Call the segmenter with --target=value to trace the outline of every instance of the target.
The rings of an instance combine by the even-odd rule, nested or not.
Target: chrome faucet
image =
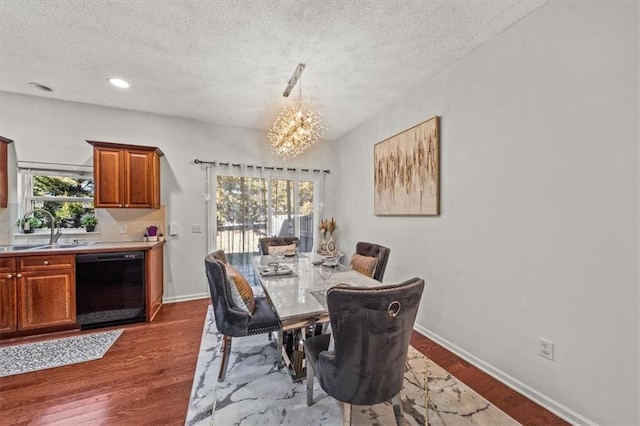
[[[47,210],[35,208],[25,213],[22,219],[22,222],[26,221],[27,217],[31,214],[36,212],[40,212],[45,214],[49,219],[50,221],[51,233],[49,245],[55,245],[62,234],[59,224],[54,236],[54,229],[56,226],[56,222],[54,216]]]

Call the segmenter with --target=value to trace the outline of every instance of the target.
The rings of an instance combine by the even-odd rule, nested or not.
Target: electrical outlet
[[[128,229],[127,225],[125,224],[119,226],[119,233],[122,234],[126,234]]]
[[[538,354],[543,357],[552,360],[554,359],[554,342],[544,339],[539,337],[539,350]]]
[[[202,225],[200,224],[193,224],[192,227],[192,233],[202,233]]]

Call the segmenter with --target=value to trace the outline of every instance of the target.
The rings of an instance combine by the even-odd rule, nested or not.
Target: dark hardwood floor
[[[411,340],[411,345],[417,349],[479,394],[516,420],[524,425],[570,425],[568,423],[500,382],[438,344],[414,330]]]
[[[183,425],[185,419],[208,299],[164,305],[153,323],[123,326],[126,330],[101,360],[13,376],[0,379],[0,425],[50,424],[78,425],[85,424],[124,425],[159,424],[166,425]],[[415,331],[411,344],[522,424],[529,425],[560,425],[566,423]],[[16,339],[0,343],[6,345],[22,341],[44,340],[40,337]],[[60,333],[46,338],[61,337],[71,333]]]

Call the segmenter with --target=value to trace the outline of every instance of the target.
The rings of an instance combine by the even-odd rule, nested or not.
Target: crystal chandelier
[[[285,106],[268,133],[269,146],[272,153],[285,160],[294,158],[302,153],[316,143],[319,138],[323,137],[325,129],[319,114],[308,106],[304,106],[302,102],[302,84],[300,81],[299,92],[299,99],[295,102]],[[306,64],[299,64],[296,70],[290,80],[282,96],[287,97],[299,79]]]

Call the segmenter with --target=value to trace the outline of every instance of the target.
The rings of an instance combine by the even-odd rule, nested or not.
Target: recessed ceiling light
[[[124,80],[119,78],[112,77],[107,80],[113,85],[119,88],[123,88],[125,89],[130,87],[129,83]]]
[[[29,82],[28,85],[29,86],[33,88],[48,92],[53,92],[53,89],[45,85],[35,82]]]

